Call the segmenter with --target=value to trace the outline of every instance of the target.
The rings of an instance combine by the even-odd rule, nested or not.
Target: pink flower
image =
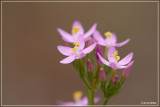
[[[121,60],[119,62],[120,57],[118,55],[118,51],[116,51],[115,47],[110,47],[108,51],[108,60],[110,61],[105,60],[98,52],[98,55],[99,57],[103,64],[104,63],[106,65],[115,69],[122,69],[128,67],[126,65],[132,60],[133,56],[133,52],[130,53],[125,57]]]
[[[73,43],[77,41],[80,42],[84,41],[82,42],[84,42],[88,40],[95,30],[97,26],[96,22],[85,34],[84,31],[83,27],[79,21],[74,21],[73,25],[72,26],[72,34],[70,34],[60,28],[57,29],[57,30],[60,34],[61,35],[63,40],[69,43]]]
[[[76,102],[65,102],[59,101],[59,104],[62,105],[75,106],[83,106],[88,105],[88,101],[87,97],[85,97],[80,100]],[[96,104],[99,100],[99,98],[95,97],[94,100],[94,101]]]
[[[117,38],[115,34],[116,33],[106,32],[105,34],[106,38],[103,38],[99,31],[96,30],[93,34],[94,39],[98,42],[96,43],[103,46],[107,46],[112,47],[110,46],[120,47],[126,44],[131,40],[129,39],[128,39],[120,43],[117,43]]]
[[[83,98],[81,98],[83,93],[81,91],[77,91],[73,93],[73,96],[74,102],[65,102],[59,101],[57,102],[61,105],[76,106],[83,106],[88,105],[88,100],[86,96]],[[94,101],[96,104],[99,100],[100,99],[96,97],[95,99],[94,97]]]
[[[96,47],[96,43],[95,43],[88,47],[84,49],[84,45],[81,45],[81,43],[77,42],[74,43],[75,47],[73,48],[72,48],[64,46],[57,46],[58,49],[60,53],[66,56],[68,56],[68,57],[60,61],[60,63],[65,64],[66,64],[70,63],[76,59],[80,59],[85,56],[85,55],[89,53]]]

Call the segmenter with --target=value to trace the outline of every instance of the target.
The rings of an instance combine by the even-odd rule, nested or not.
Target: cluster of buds
[[[115,33],[109,31],[104,33],[104,38],[101,34],[97,29],[97,25],[96,23],[85,33],[82,25],[79,21],[75,21],[72,26],[72,32],[68,33],[60,28],[57,29],[61,36],[64,41],[68,43],[73,43],[71,44],[75,46],[69,47],[69,45],[65,46],[57,46],[57,48],[62,55],[68,56],[59,62],[65,64],[67,64],[72,63],[77,70],[87,90],[88,105],[93,105],[94,103],[94,96],[97,89],[100,88],[104,94],[104,96],[106,100],[104,104],[107,104],[108,100],[110,99],[118,93],[122,87],[126,79],[129,75],[132,69],[132,66],[134,62],[135,61],[131,61],[133,57],[133,52],[130,53],[123,58],[121,59],[116,48],[119,47],[123,46],[129,42],[130,40],[129,38],[124,41],[120,43],[117,43],[117,37]],[[79,99],[75,101],[79,102],[82,95],[80,92],[78,94],[74,94],[76,95],[75,99]],[[117,76],[116,71],[123,69],[122,74],[121,76]],[[111,77],[108,75],[111,74]]]

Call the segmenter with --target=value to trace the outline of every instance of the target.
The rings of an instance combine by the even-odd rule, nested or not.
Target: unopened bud
[[[99,59],[98,52],[102,57],[103,55],[103,54],[100,46],[97,46],[97,49],[95,55],[96,53],[96,60],[97,64],[100,64],[98,65],[102,64],[101,60]]]
[[[112,83],[115,85],[118,83],[119,79],[118,75],[115,75],[112,80]]]
[[[87,69],[90,73],[93,69],[93,66],[91,61],[90,60],[89,58],[87,61]]]
[[[99,77],[99,78],[103,83],[106,79],[106,75],[103,69],[104,68],[100,68]]]
[[[132,62],[130,62],[127,66],[122,72],[122,77],[127,78],[132,70],[132,66],[134,62],[133,60]]]

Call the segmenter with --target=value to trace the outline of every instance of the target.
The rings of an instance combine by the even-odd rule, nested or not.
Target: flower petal
[[[72,43],[74,42],[74,39],[72,35],[63,30],[59,28],[57,30],[60,34],[61,35],[63,40],[67,42]]]
[[[129,37],[128,39],[120,43],[118,43],[114,46],[119,47],[120,47],[126,44],[130,41]]]
[[[80,50],[84,49],[85,45],[85,42],[80,42],[79,50]]]
[[[72,48],[65,46],[57,46],[57,48],[61,54],[66,55],[64,56],[69,56],[73,53]]]
[[[108,58],[109,62],[116,62],[116,61],[115,57],[111,57],[111,55],[113,55],[116,51],[115,46],[114,48],[113,46],[109,48],[108,52],[107,56],[108,54]]]
[[[72,26],[72,30],[74,27],[80,27],[80,30],[79,28],[78,34],[84,34],[84,30],[83,27],[79,21],[74,21]]]
[[[133,56],[133,52],[129,53],[128,55],[118,62],[118,65],[126,65],[127,64],[132,60]]]
[[[95,103],[99,102],[100,99],[97,97],[95,97],[94,100]]]
[[[93,35],[94,39],[98,42],[97,43],[103,46],[107,45],[105,43],[105,42],[104,38],[102,36],[99,31],[95,30],[97,31],[94,31]]]
[[[80,59],[84,57],[86,54],[85,53],[81,53],[79,56],[76,56],[76,59]]]
[[[122,65],[117,68],[119,69],[123,69],[127,67],[128,66],[124,66]]]
[[[99,57],[99,58],[105,65],[109,66],[109,62],[102,57],[99,53],[97,53]]]
[[[81,99],[80,103],[83,105],[88,105],[88,100],[86,96],[85,97]]]
[[[84,34],[84,38],[87,38],[92,35],[95,30],[96,30],[97,24],[96,23]]]
[[[115,33],[112,33],[112,36],[110,42],[112,44],[116,44],[117,40],[117,38]]]
[[[113,68],[118,69],[117,64],[113,62],[112,62],[108,65]]]
[[[60,63],[65,64],[71,63],[71,62],[75,60],[75,56],[74,55],[70,55],[72,56],[67,57],[64,59],[60,61]]]
[[[86,53],[85,54],[89,53],[96,47],[96,43],[93,44],[83,50],[82,49],[82,53]]]

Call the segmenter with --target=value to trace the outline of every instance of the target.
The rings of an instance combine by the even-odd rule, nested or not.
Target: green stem
[[[106,98],[104,102],[104,105],[108,105],[107,104],[109,100],[109,98]]]
[[[97,70],[95,76],[96,81],[95,82],[95,88],[97,89],[99,86],[100,82],[99,77],[100,65],[98,65]]]
[[[112,80],[116,73],[116,69],[113,69],[111,77],[110,82],[112,82]]]
[[[91,105],[94,105],[94,93],[95,95],[94,91],[91,91]]]
[[[88,105],[94,105],[94,98],[95,92],[93,90],[87,89],[88,102]]]
[[[84,79],[86,78],[81,78],[83,82],[86,87],[86,88],[90,89],[90,88],[86,80]]]

